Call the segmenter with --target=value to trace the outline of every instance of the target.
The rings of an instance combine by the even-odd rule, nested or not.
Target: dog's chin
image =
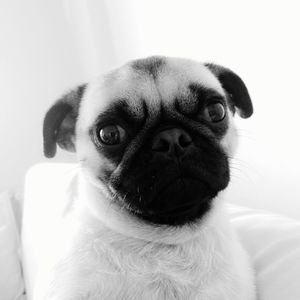
[[[197,179],[191,178],[180,177],[167,184],[158,194],[154,196],[150,203],[146,205],[136,206],[130,205],[130,212],[139,218],[146,222],[163,225],[175,226],[179,226],[194,222],[203,217],[210,209],[212,201],[218,193],[218,191],[213,189],[205,183]]]

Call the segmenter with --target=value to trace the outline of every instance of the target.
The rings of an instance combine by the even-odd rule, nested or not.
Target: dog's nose
[[[179,157],[183,155],[192,143],[192,139],[188,133],[184,130],[179,128],[173,128],[167,129],[159,132],[155,136],[152,143],[152,150],[171,157],[175,156]]]

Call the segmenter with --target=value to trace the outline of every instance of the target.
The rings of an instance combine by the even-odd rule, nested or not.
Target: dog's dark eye
[[[213,123],[222,121],[225,117],[226,115],[226,111],[224,105],[220,102],[215,102],[207,105],[204,110],[204,116],[207,121],[213,122],[215,122]]]
[[[121,143],[125,140],[126,134],[125,130],[121,127],[118,125],[108,125],[97,129],[97,138],[99,141],[101,143],[105,145],[117,145]]]

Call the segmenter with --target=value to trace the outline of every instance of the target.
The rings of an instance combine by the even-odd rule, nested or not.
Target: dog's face
[[[199,220],[210,208],[218,193],[227,187],[230,177],[230,173],[228,160],[235,145],[235,132],[232,117],[236,111],[243,117],[249,117],[252,113],[252,104],[244,83],[235,73],[223,67],[211,64],[204,64],[182,59],[159,57],[150,58],[133,61],[107,75],[97,79],[89,84],[81,86],[64,96],[51,107],[46,116],[44,123],[44,144],[46,156],[51,157],[55,155],[56,143],[68,150],[76,150],[78,158],[87,179],[106,195],[106,199],[123,211],[148,223],[172,225],[181,225]]]

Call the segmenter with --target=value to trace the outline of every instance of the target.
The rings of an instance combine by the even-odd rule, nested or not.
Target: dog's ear
[[[210,71],[214,73],[221,83],[223,87],[229,96],[229,100],[233,106],[234,106],[238,113],[242,118],[247,118],[251,116],[253,112],[253,108],[251,99],[249,93],[245,84],[241,78],[235,73],[229,69],[219,65],[210,63],[206,63],[205,66],[209,68]]]
[[[47,112],[44,119],[43,128],[44,150],[44,155],[49,158],[55,157],[57,144],[63,149],[74,152],[75,150],[75,129],[78,113],[80,102],[86,88],[86,84],[81,85],[67,93],[62,97],[54,103],[54,104]]]

